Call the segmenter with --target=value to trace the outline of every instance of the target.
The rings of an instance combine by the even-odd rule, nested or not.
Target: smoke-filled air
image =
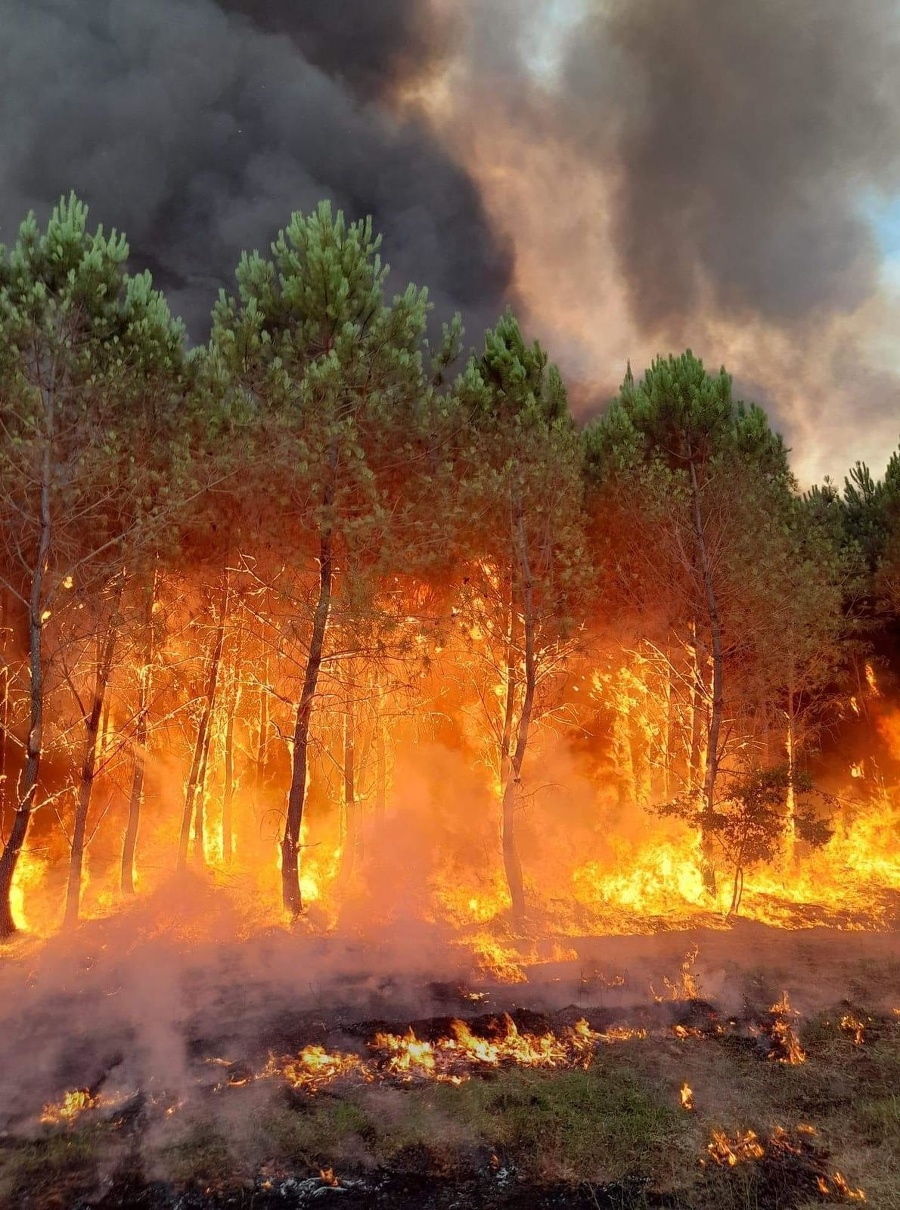
[[[0,978],[0,1208],[189,1210],[339,1204],[421,1210],[580,1207],[806,1210],[823,1203],[900,1207],[900,448],[900,10],[895,0],[378,0],[4,0],[0,14]]]

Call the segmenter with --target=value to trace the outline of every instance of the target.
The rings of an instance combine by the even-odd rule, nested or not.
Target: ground
[[[526,983],[505,985],[447,967],[433,937],[376,950],[279,931],[230,942],[162,931],[125,946],[118,931],[85,929],[78,943],[19,944],[7,949],[0,972],[0,1206],[34,1210],[103,1208],[366,1206],[407,1208],[528,1207],[678,1207],[684,1210],[796,1210],[861,1201],[884,1210],[900,1209],[900,935],[818,930],[796,932],[742,924],[735,929],[576,940],[577,959],[534,966]],[[452,1020],[467,1020],[472,1043],[463,1051]],[[547,1059],[522,1066],[523,1038]]]

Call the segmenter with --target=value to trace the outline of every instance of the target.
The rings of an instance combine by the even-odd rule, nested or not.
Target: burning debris
[[[762,1158],[766,1151],[754,1131],[749,1130],[730,1138],[724,1131],[714,1131],[706,1150],[717,1165],[733,1167],[739,1163]]]
[[[840,1027],[844,1032],[852,1037],[856,1046],[862,1046],[865,1038],[867,1023],[859,1018],[855,1013],[850,1012],[842,1015],[840,1022]]]
[[[86,1089],[80,1089],[67,1092],[59,1103],[44,1105],[40,1118],[41,1124],[54,1125],[72,1125],[85,1111],[100,1108],[101,1102],[99,1098]]]
[[[770,1169],[772,1178],[792,1172],[800,1178],[810,1193],[816,1192],[832,1200],[840,1202],[866,1202],[866,1194],[862,1189],[852,1188],[839,1171],[826,1171],[828,1157],[818,1152],[813,1142],[818,1132],[808,1124],[799,1124],[793,1132],[777,1125],[766,1139],[761,1139],[752,1128],[730,1135],[722,1130],[714,1130],[706,1151],[713,1164],[719,1167],[733,1168],[747,1164],[766,1166]]]
[[[789,994],[785,991],[780,999],[770,1010],[773,1017],[770,1036],[773,1042],[769,1057],[780,1063],[796,1065],[806,1062],[806,1055],[801,1046],[794,1026],[801,1015],[791,1008]]]
[[[851,1187],[839,1171],[835,1171],[828,1177],[817,1177],[817,1188],[819,1192],[826,1196],[837,1198],[851,1202],[867,1202],[866,1193],[861,1189]]]
[[[313,1093],[344,1079],[363,1083],[429,1081],[459,1084],[480,1074],[511,1067],[538,1069],[570,1069],[589,1066],[599,1046],[647,1037],[645,1029],[616,1026],[594,1031],[583,1018],[568,1027],[536,1033],[520,1029],[508,1013],[498,1018],[483,1018],[476,1022],[453,1020],[443,1027],[447,1030],[428,1039],[420,1038],[411,1026],[405,1033],[376,1032],[367,1045],[368,1057],[346,1052],[329,1052],[318,1046],[308,1046],[295,1058],[270,1059],[260,1076],[282,1078],[290,1087]]]

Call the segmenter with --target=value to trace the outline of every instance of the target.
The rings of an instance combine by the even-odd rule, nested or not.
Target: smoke
[[[354,0],[336,5],[330,0],[257,0],[218,0],[223,10],[244,15],[261,30],[288,35],[309,62],[341,80],[358,96],[376,100],[425,79],[447,55],[458,31],[458,23],[428,0],[382,0],[377,4]]]
[[[767,405],[795,448],[794,462],[804,479],[842,472],[858,456],[880,467],[895,441],[900,369],[894,340],[900,307],[871,216],[900,190],[900,83],[894,70],[900,24],[897,0],[733,0],[463,0],[349,0],[341,5],[316,0],[6,0],[0,63],[0,237],[8,242],[28,207],[42,213],[72,186],[91,203],[95,217],[127,231],[136,265],[147,265],[201,338],[211,302],[244,248],[264,247],[290,214],[328,197],[355,217],[373,213],[398,287],[411,279],[431,287],[440,311],[462,308],[474,338],[510,297],[565,370],[584,414],[601,408],[626,368],[689,344],[714,366],[725,362],[745,394]]]
[[[409,279],[429,285],[442,312],[454,307],[486,323],[501,306],[510,270],[510,250],[487,223],[477,187],[418,117],[392,115],[386,104],[402,82],[419,80],[436,67],[438,53],[426,4],[399,1],[375,6],[320,3],[299,5],[200,0],[6,0],[0,66],[0,106],[5,116],[0,144],[0,237],[8,242],[29,207],[43,214],[58,196],[73,187],[92,206],[93,216],[127,231],[135,264],[148,266],[199,336],[218,287],[230,281],[241,249],[263,248],[295,209],[308,210],[327,197],[355,218],[371,213],[385,237],[385,253],[398,289]]]
[[[599,410],[621,381],[628,358],[639,369],[654,356],[690,345],[714,367],[726,363],[744,394],[765,404],[786,433],[802,478],[843,474],[849,461],[862,456],[880,468],[897,440],[900,359],[891,351],[900,299],[890,286],[872,215],[900,189],[900,88],[895,71],[900,13],[896,0],[869,0],[849,7],[836,0],[678,0],[540,0],[502,6],[471,0],[470,40],[456,65],[455,108],[443,121],[444,136],[481,183],[486,206],[497,224],[508,222],[516,234],[515,288],[533,327],[565,369],[584,413]]]
[[[750,315],[788,324],[816,312],[853,311],[874,291],[879,259],[872,230],[860,207],[862,190],[889,189],[900,181],[900,145],[895,137],[900,95],[896,82],[897,8],[891,0],[849,6],[837,0],[740,0],[726,5],[710,0],[663,4],[657,0],[617,0],[592,14],[579,29],[566,64],[561,101],[580,147],[592,163],[614,162],[610,227],[632,309],[642,330],[656,332],[708,306],[740,319]]]

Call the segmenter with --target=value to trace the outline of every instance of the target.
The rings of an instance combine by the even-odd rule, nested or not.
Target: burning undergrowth
[[[891,1207],[881,1188],[897,1188],[894,1149],[900,1139],[895,1090],[900,1068],[900,983],[897,961],[884,950],[840,967],[825,935],[805,958],[820,970],[819,1000],[807,995],[804,960],[771,929],[768,970],[754,966],[749,943],[722,965],[721,934],[707,933],[685,951],[685,937],[656,938],[652,961],[635,938],[628,965],[552,962],[527,970],[527,982],[509,983],[426,964],[422,956],[390,975],[385,953],[369,952],[366,974],[359,949],[288,934],[254,938],[253,944],[204,948],[156,936],[121,954],[100,929],[87,949],[26,950],[2,972],[4,995],[0,1157],[0,1205],[84,1207],[305,1206],[339,1195],[341,1205],[417,1207],[481,1206],[794,1207],[861,1202]],[[778,989],[781,962],[795,966],[788,992]],[[610,939],[610,962],[623,958]]]

